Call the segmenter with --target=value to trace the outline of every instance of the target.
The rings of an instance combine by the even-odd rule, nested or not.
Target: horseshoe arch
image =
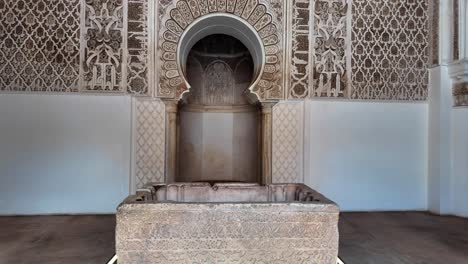
[[[281,73],[280,45],[281,41],[276,20],[265,3],[260,3],[256,0],[177,0],[167,10],[161,22],[161,27],[159,37],[159,61],[160,69],[159,84],[157,90],[157,96],[162,98],[178,100],[191,89],[185,74],[185,66],[188,54],[195,43],[204,37],[214,34],[226,34],[236,38],[248,48],[254,60],[254,79],[249,88],[253,100],[263,101],[268,99],[268,92],[278,86]]]

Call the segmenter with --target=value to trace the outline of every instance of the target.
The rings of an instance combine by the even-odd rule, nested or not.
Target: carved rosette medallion
[[[177,59],[177,49],[182,34],[194,21],[203,16],[208,14],[219,13],[224,13],[234,15],[250,24],[256,30],[262,41],[265,51],[265,66],[258,82],[256,86],[252,88],[252,92],[256,93],[261,99],[278,99],[282,97],[283,93],[283,89],[281,83],[281,70],[282,64],[281,45],[282,41],[281,26],[278,25],[275,15],[271,12],[267,1],[249,0],[226,1],[196,0],[180,0],[172,2],[174,3],[167,9],[161,21],[159,33],[159,65],[160,69],[159,84],[157,91],[157,97],[178,99],[188,88],[184,81],[183,73],[179,69]]]
[[[83,89],[94,91],[121,91],[125,88],[122,80],[123,66],[122,68],[123,54],[123,6],[123,0],[86,0],[85,5],[85,25],[83,37],[86,44],[85,47],[84,58],[82,62],[83,76]]]

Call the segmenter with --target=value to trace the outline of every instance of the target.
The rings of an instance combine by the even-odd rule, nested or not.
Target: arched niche
[[[252,56],[254,63],[254,77],[248,89],[249,102],[261,104],[261,118],[258,119],[260,135],[258,139],[260,143],[261,183],[271,183],[271,165],[272,107],[275,103],[276,98],[282,98],[281,75],[282,53],[280,49],[282,33],[277,25],[277,21],[266,2],[255,0],[218,1],[176,0],[166,10],[162,17],[158,38],[158,64],[159,70],[157,74],[158,83],[156,91],[156,96],[163,99],[166,105],[166,181],[171,182],[176,181],[178,157],[177,151],[178,139],[178,103],[190,90],[190,84],[187,80],[185,67],[188,54],[195,43],[206,36],[220,33],[229,35],[241,41],[248,49]]]
[[[258,76],[258,68],[254,57],[249,49],[238,39],[226,34],[213,34],[204,37],[196,42],[182,61],[187,82],[191,89],[185,93],[183,101],[179,103],[178,112],[178,168],[175,182],[182,182],[206,181],[211,182],[236,182],[261,183],[260,142],[260,110],[257,103],[253,104],[249,101],[249,88]]]
[[[185,61],[192,46],[199,40],[209,35],[216,34],[228,34],[240,40],[249,50],[254,58],[256,70],[256,77],[249,89],[252,94],[252,101],[267,101],[270,94],[274,94],[276,99],[282,89],[280,83],[282,58],[279,46],[281,42],[281,35],[278,29],[276,19],[265,3],[260,3],[256,0],[218,1],[190,1],[180,0],[174,2],[167,10],[161,21],[162,26],[159,32],[158,51],[161,70],[159,74],[159,83],[156,93],[158,97],[167,99],[180,100],[184,94],[190,89],[190,85],[187,81],[184,70]]]

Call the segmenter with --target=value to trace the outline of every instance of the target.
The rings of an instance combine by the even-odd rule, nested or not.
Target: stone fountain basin
[[[176,184],[150,184],[139,190],[136,195],[129,197],[118,207],[116,233],[116,251],[120,263],[300,263],[317,263],[336,264],[338,252],[338,225],[339,207],[319,193],[302,184],[273,184],[264,186],[253,184],[226,183],[211,185],[207,183],[178,183]]]

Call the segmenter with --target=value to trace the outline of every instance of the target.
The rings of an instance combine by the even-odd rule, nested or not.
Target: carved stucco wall
[[[178,65],[177,48],[184,32],[199,18],[209,14],[226,14],[235,16],[251,25],[261,39],[265,52],[264,60],[265,65],[259,81],[252,89],[261,99],[280,99],[283,97],[282,72],[282,52],[284,48],[282,45],[282,28],[280,23],[272,11],[273,7],[270,7],[270,1],[246,0],[229,1],[199,0],[180,0],[175,2],[165,8],[166,9],[159,25],[159,30],[158,34],[159,38],[158,53],[159,61],[157,69],[159,72],[159,84],[157,90],[158,96],[166,98],[179,98],[188,88],[185,83],[183,73]],[[161,5],[161,10],[165,7]]]
[[[64,92],[78,92],[80,44],[80,0],[44,0],[40,1],[34,0],[1,0],[0,5],[0,90],[5,91]]]
[[[272,177],[273,183],[303,183],[304,135],[304,102],[284,101],[274,106],[273,111],[273,144]]]
[[[427,96],[427,65],[436,61],[436,49],[429,50],[428,42],[437,43],[435,34],[429,36],[428,29],[436,27],[435,19],[429,20],[438,11],[429,0],[418,1],[319,0],[312,1],[252,0],[223,1],[193,0],[161,0],[156,2],[145,0],[45,0],[37,1],[25,0],[17,1],[8,0],[0,2],[0,91],[27,91],[74,92],[80,91],[126,93],[151,96],[158,90],[157,94],[166,97],[177,94],[175,87],[182,89],[173,52],[182,31],[198,17],[210,13],[226,13],[235,15],[249,22],[258,32],[267,51],[267,64],[257,89],[262,99],[306,98],[315,97],[380,100],[425,100]]]
[[[173,60],[159,60],[168,51],[173,51],[182,28],[178,23],[189,22],[205,13],[222,12],[238,15],[254,26],[262,38],[269,57],[265,74],[259,89],[263,99],[305,99],[315,97],[373,100],[427,100],[427,65],[438,61],[437,47],[429,51],[429,40],[435,46],[438,42],[436,33],[429,34],[429,23],[434,33],[438,23],[429,17],[436,17],[438,10],[429,5],[429,0],[380,0],[376,1],[358,0],[349,1],[341,0],[237,0],[233,6],[232,1],[190,0],[161,0],[157,1],[139,0],[5,0],[0,2],[0,92],[108,92],[153,97],[160,94],[159,78],[175,67]],[[146,181],[161,180],[164,157],[157,153],[161,153],[161,144],[154,144],[153,132],[161,136],[164,129],[162,102],[156,100],[136,99],[134,142],[135,149],[134,172],[138,180],[135,187]],[[292,107],[279,104],[274,113],[274,159],[279,160],[292,158],[298,162],[301,158],[293,151],[301,144],[292,136],[302,125]],[[303,175],[297,171],[302,165],[287,167],[279,162],[274,162],[275,181],[295,181]],[[466,86],[460,86],[455,92],[465,94]],[[176,11],[185,16],[176,23]]]
[[[426,100],[428,91],[428,74],[427,70],[428,58],[428,1],[404,0],[395,1],[381,0],[372,1],[362,0],[354,0],[352,15],[353,26],[352,41],[352,82],[353,89],[351,98],[360,99],[403,100]]]
[[[133,111],[133,126],[133,135],[132,144],[133,148],[132,159],[132,180],[131,184],[132,192],[141,187],[145,184],[151,182],[164,182],[165,178],[165,106],[163,102],[157,99],[145,98],[134,98],[132,103]]]

